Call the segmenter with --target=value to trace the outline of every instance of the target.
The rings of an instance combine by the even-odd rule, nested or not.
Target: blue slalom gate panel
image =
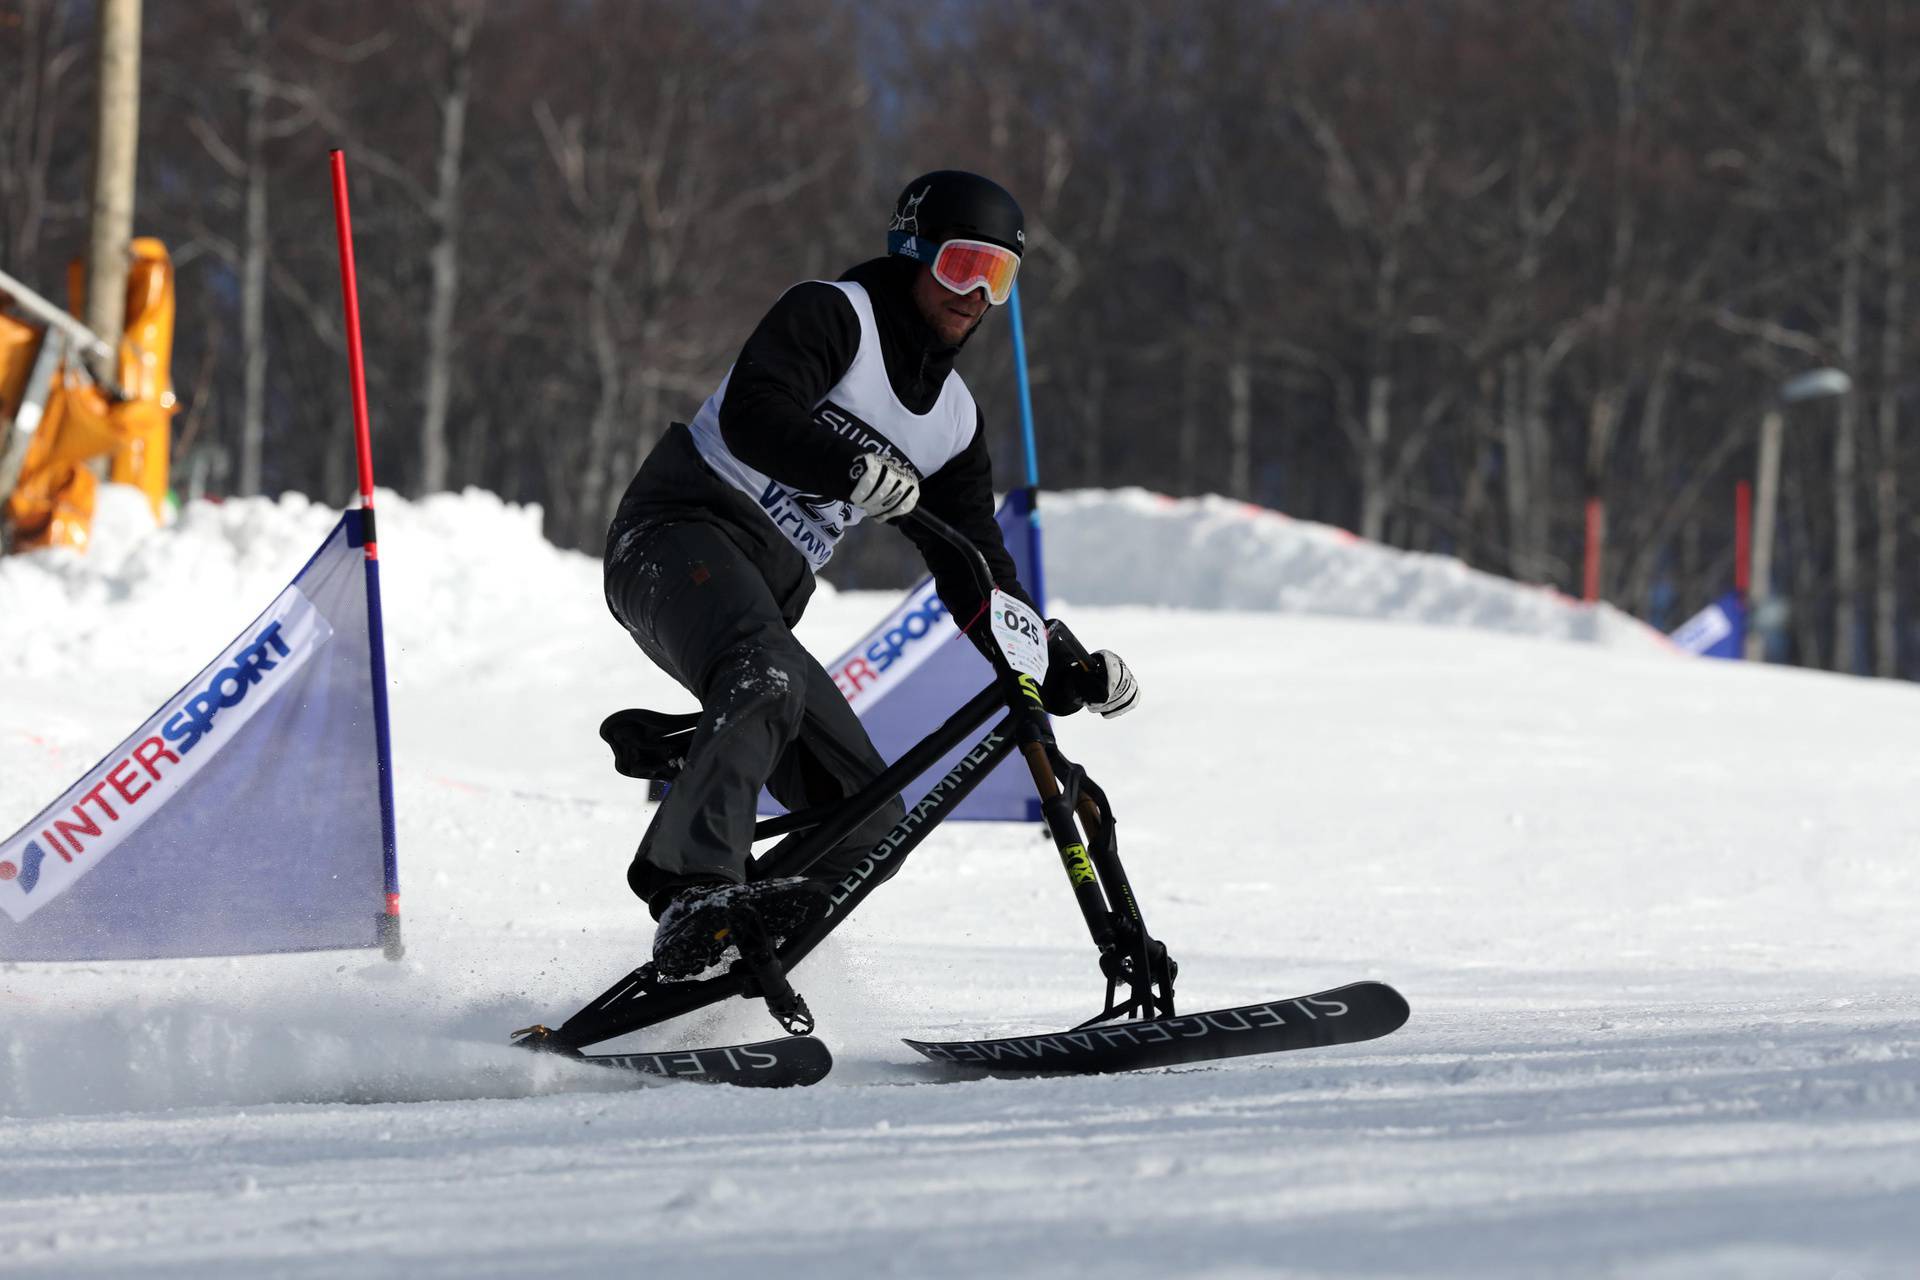
[[[1739,593],[1729,591],[1688,620],[1669,637],[1679,649],[1699,656],[1739,660],[1743,655],[1748,622],[1745,604]]]
[[[0,960],[102,960],[224,955],[380,946],[391,886],[384,811],[369,611],[373,565],[364,553],[364,513],[350,510],[291,584],[228,648],[33,821],[0,845]]]

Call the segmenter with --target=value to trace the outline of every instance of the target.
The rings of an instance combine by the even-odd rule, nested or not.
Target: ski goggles
[[[984,286],[993,305],[1003,305],[1008,301],[1020,263],[1020,256],[1001,246],[977,240],[953,239],[941,244],[931,265],[932,274],[941,285],[958,294],[965,295]]]

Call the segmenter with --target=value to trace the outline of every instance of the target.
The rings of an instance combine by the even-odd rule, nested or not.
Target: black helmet
[[[909,183],[897,200],[888,235],[888,252],[925,262],[931,261],[939,245],[950,239],[977,239],[1001,246],[1019,255],[1025,254],[1024,219],[1019,205],[1004,188],[984,177],[966,171],[944,170],[926,174]]]

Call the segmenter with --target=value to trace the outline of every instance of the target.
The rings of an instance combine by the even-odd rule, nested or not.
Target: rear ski
[[[551,1033],[546,1027],[533,1027],[521,1032],[517,1045],[608,1068],[629,1071],[650,1077],[758,1088],[805,1087],[824,1080],[834,1064],[827,1044],[812,1035],[796,1035],[747,1044],[693,1048],[674,1051],[592,1054],[569,1050],[550,1040]]]

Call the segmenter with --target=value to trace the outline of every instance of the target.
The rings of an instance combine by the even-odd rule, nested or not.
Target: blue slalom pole
[[[1038,502],[1038,485],[1037,445],[1032,408],[1020,291],[1017,281],[1013,286],[1010,305],[1015,365],[1023,438],[1031,562],[1033,566],[1033,581],[1028,584],[1043,615],[1046,610],[1046,600]]]
[[[369,650],[384,867],[385,910],[379,919],[379,936],[386,958],[397,961],[405,955],[402,938],[387,684],[374,505],[374,482],[365,373],[344,155],[337,148],[330,153],[349,365],[355,421],[360,503],[357,519],[348,527],[357,528],[363,541],[369,630]]]

